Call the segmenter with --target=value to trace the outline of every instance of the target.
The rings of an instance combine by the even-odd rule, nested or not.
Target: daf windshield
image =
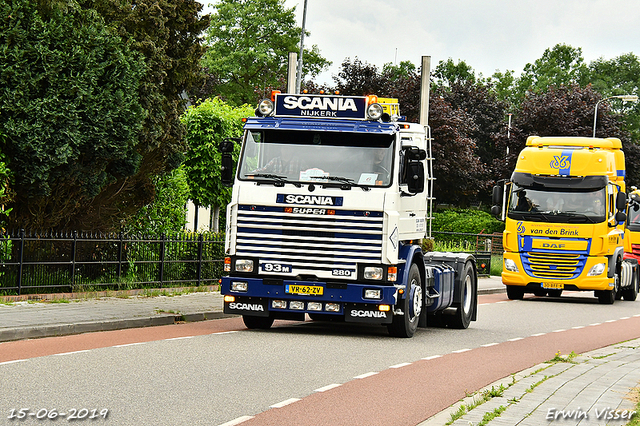
[[[349,184],[361,186],[389,186],[391,182],[393,159],[393,135],[364,133],[269,130],[249,130],[239,164],[239,179],[244,180],[275,180],[273,182],[334,184],[339,185]]]
[[[520,187],[513,183],[507,215],[513,219],[557,223],[600,223],[606,220],[606,189],[576,191],[542,190]]]

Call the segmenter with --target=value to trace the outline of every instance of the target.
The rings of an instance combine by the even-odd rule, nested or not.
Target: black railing
[[[224,252],[224,234],[182,232],[159,236],[127,236],[123,234],[95,235],[73,233],[69,234],[29,234],[24,231],[0,234],[0,292],[7,294],[61,291],[80,291],[104,289],[115,289],[152,286],[201,285],[217,281],[222,275]]]

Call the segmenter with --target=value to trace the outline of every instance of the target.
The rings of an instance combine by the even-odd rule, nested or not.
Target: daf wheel
[[[511,300],[522,300],[524,296],[524,288],[519,286],[511,286],[507,285],[507,297]]]
[[[460,306],[457,307],[454,315],[450,317],[446,317],[448,321],[448,325],[453,328],[460,329],[467,329],[472,319],[477,299],[477,279],[475,275],[473,266],[471,262],[467,262],[465,266],[462,285],[460,289],[461,293],[461,301]]]
[[[407,290],[404,301],[403,308],[404,315],[394,315],[392,323],[387,326],[390,335],[396,337],[401,337],[408,338],[413,336],[418,327],[420,317],[424,304],[424,298],[420,273],[417,265],[412,263],[409,273]]]
[[[610,290],[601,290],[596,293],[600,304],[613,304],[618,297],[618,294],[620,290],[620,276],[622,267],[620,261],[617,261],[616,266],[614,277],[614,288]]]
[[[245,326],[249,329],[269,329],[272,325],[274,321],[274,318],[268,317],[259,317],[255,316],[244,315],[242,316]]]
[[[632,287],[626,288],[621,290],[622,296],[623,297],[625,301],[635,301],[637,297],[638,293],[638,288],[639,284],[638,280],[638,276],[634,274],[633,282],[631,286]]]

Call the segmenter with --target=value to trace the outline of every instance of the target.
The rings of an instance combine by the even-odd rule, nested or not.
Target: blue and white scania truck
[[[474,256],[463,253],[422,252],[421,241],[430,237],[433,181],[430,131],[428,125],[429,57],[423,57],[421,124],[402,122],[397,107],[373,96],[363,97],[274,93],[271,98],[261,102],[254,117],[245,120],[241,152],[235,174],[230,154],[234,141],[221,143],[223,180],[233,185],[232,200],[227,209],[225,276],[221,281],[225,313],[241,315],[247,328],[270,328],[275,319],[300,320],[328,320],[386,325],[391,336],[412,337],[419,326],[436,325],[466,329],[477,314],[477,270]]]

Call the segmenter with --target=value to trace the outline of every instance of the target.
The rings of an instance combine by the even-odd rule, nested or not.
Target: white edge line
[[[590,326],[598,326],[602,324],[603,323],[594,323],[592,324],[588,325]]]
[[[518,338],[513,338],[508,340],[508,341],[513,342],[525,339],[522,337],[516,337]]]
[[[561,329],[552,331],[554,333],[558,333],[566,331],[566,329]]]
[[[287,405],[291,404],[300,400],[299,398],[291,398],[276,404],[270,406],[270,408],[281,408]]]
[[[640,314],[636,314],[634,315],[632,316],[634,317],[640,317]]]
[[[114,346],[112,347],[118,348],[132,346],[141,345],[146,343],[148,342],[137,342],[135,343],[123,344]]]
[[[608,323],[612,323],[618,321],[616,320],[608,320],[604,322]]]
[[[393,369],[398,368],[404,367],[410,365],[412,364],[410,363],[404,362],[406,363],[402,363],[391,366],[388,368],[395,368]]]
[[[189,339],[194,337],[196,336],[182,336],[184,337],[179,337],[164,339],[165,341],[169,341],[180,340]]]
[[[62,353],[52,354],[55,356],[60,356],[76,354],[80,353],[89,352],[91,351],[89,350],[81,350],[79,351],[75,351]]]
[[[480,346],[483,347],[489,347],[494,346],[500,344],[496,342],[492,342],[494,343],[484,344]]]
[[[368,372],[354,377],[354,379],[361,379],[365,378],[378,374],[378,372]]]
[[[468,348],[465,349],[462,349],[451,352],[454,353],[461,353],[466,352],[472,350]]]
[[[542,336],[548,334],[546,333],[535,333],[537,334],[532,334],[531,337],[537,337]]]
[[[15,363],[24,362],[28,360],[26,359],[18,359],[20,360],[15,360],[3,362],[0,363],[0,366],[3,365],[11,364]]]
[[[585,328],[585,326],[575,326],[577,327],[573,327],[571,328],[575,330]]]
[[[316,392],[324,392],[335,388],[341,386],[341,384],[331,384],[315,390],[313,391]]]
[[[225,423],[218,426],[234,426],[249,420],[254,418],[252,417],[254,416],[243,416]]]
[[[630,319],[630,317],[624,317],[620,318],[620,320],[623,320]]]
[[[429,360],[436,359],[442,357],[442,355],[432,355],[434,356],[431,356],[427,357],[421,359],[423,360]]]
[[[238,333],[238,331],[236,330],[232,331],[228,331],[222,332],[211,333],[214,335],[216,335],[229,334]]]

